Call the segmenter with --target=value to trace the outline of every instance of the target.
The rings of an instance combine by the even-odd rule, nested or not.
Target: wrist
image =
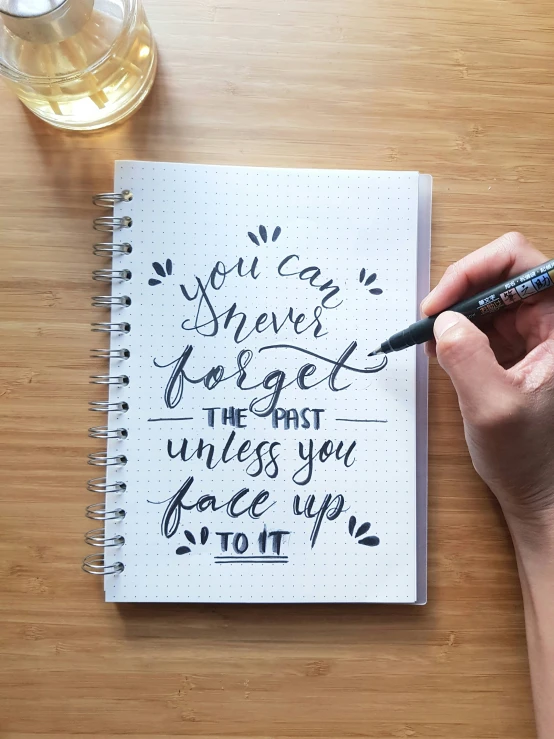
[[[506,519],[513,541],[522,583],[525,578],[530,585],[537,580],[549,579],[554,587],[554,511],[549,510],[538,513],[524,515],[505,512]]]
[[[508,521],[514,543],[524,602],[526,631],[537,726],[537,736],[541,739],[551,737],[554,723],[554,669],[554,573],[554,528],[548,523],[532,523],[516,518]]]

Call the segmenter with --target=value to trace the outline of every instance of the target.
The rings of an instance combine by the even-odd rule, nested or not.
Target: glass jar
[[[0,0],[0,74],[25,105],[39,117],[57,127],[76,130],[94,130],[125,119],[139,107],[152,87],[157,65],[157,50],[140,0]]]

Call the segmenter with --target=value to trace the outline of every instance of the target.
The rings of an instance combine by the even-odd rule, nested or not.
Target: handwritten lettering
[[[278,267],[278,274],[283,277],[298,276],[299,280],[308,281],[310,285],[317,288],[321,292],[328,292],[321,301],[322,307],[329,309],[336,309],[342,304],[342,300],[330,306],[328,302],[340,292],[340,288],[333,284],[333,280],[328,280],[322,284],[318,284],[316,281],[321,275],[321,271],[318,267],[314,266],[307,267],[299,271],[293,272],[289,271],[285,272],[286,268],[290,269],[292,265],[288,265],[293,259],[300,260],[299,256],[295,254],[291,254],[284,258],[280,263]]]
[[[249,440],[243,441],[235,452],[230,453],[236,438],[236,432],[232,430],[221,452],[217,455],[215,443],[206,442],[201,438],[196,445],[191,445],[193,451],[189,451],[189,440],[184,438],[175,452],[173,439],[167,439],[167,455],[172,459],[180,458],[184,462],[189,462],[195,458],[204,461],[206,469],[213,470],[221,463],[226,464],[236,459],[240,463],[250,462],[244,471],[251,477],[258,477],[263,472],[271,479],[277,478],[279,470],[277,460],[279,456],[277,449],[282,445],[278,442],[260,441],[250,452],[253,442]]]
[[[188,345],[180,356],[165,364],[154,359],[154,366],[161,368],[173,367],[170,378],[165,389],[164,398],[167,408],[175,408],[182,400],[186,382],[193,385],[203,384],[206,389],[212,390],[221,383],[234,379],[237,387],[245,392],[262,388],[271,392],[255,398],[250,403],[249,410],[259,416],[269,416],[278,406],[282,391],[296,383],[301,390],[308,390],[327,381],[330,390],[334,392],[345,390],[351,385],[337,385],[339,373],[350,372],[362,374],[371,374],[381,371],[386,366],[387,360],[386,356],[374,367],[356,368],[347,363],[357,349],[357,342],[353,341],[345,350],[337,360],[331,359],[302,348],[287,344],[271,345],[260,348],[259,352],[281,349],[291,350],[312,356],[324,363],[332,365],[332,369],[328,374],[316,381],[308,384],[307,379],[318,372],[318,366],[312,363],[306,364],[299,368],[295,377],[287,382],[287,376],[285,371],[277,369],[270,372],[259,382],[249,385],[245,385],[248,374],[247,368],[253,357],[251,350],[241,350],[236,359],[237,371],[225,375],[225,368],[221,365],[215,365],[202,375],[194,377],[187,373],[186,369],[193,351],[192,345]]]
[[[272,425],[275,429],[279,428],[280,421],[283,421],[283,427],[286,431],[290,428],[298,429],[299,427],[303,429],[309,429],[312,425],[315,430],[320,429],[320,414],[324,412],[324,409],[316,409],[304,408],[299,411],[296,409],[275,408],[272,413]],[[312,414],[311,421],[309,414]]]
[[[334,497],[330,494],[326,494],[318,510],[314,510],[315,499],[315,495],[309,495],[302,507],[300,495],[294,495],[293,508],[293,514],[299,516],[303,515],[309,519],[315,518],[314,524],[310,538],[311,548],[315,546],[320,530],[322,524],[325,519],[332,521],[339,517],[345,509],[345,498],[340,494]]]
[[[254,495],[251,501],[245,505],[244,497],[251,495],[249,488],[243,488],[235,493],[231,498],[222,503],[218,503],[216,495],[201,495],[193,502],[189,504],[184,501],[194,482],[194,477],[190,476],[174,495],[164,501],[148,501],[159,505],[167,503],[162,519],[161,530],[164,537],[169,538],[173,537],[178,531],[183,511],[196,511],[202,513],[208,511],[216,512],[224,508],[231,518],[237,518],[246,514],[253,519],[258,519],[266,513],[269,509],[275,505],[275,501],[260,509],[269,500],[269,492],[265,489]],[[242,510],[236,510],[239,503],[243,506]]]
[[[303,441],[298,443],[298,452],[300,459],[307,461],[294,474],[292,478],[295,483],[302,486],[309,484],[311,482],[314,469],[314,462],[318,461],[322,464],[332,457],[338,461],[342,460],[345,467],[350,467],[354,464],[355,460],[353,453],[356,446],[356,441],[352,442],[346,449],[342,440],[335,446],[332,440],[326,440],[316,452],[314,442],[311,438],[305,448]]]

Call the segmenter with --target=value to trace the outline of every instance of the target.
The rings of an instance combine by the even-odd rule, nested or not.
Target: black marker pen
[[[542,291],[554,286],[554,259],[535,268],[472,297],[455,304],[446,310],[457,312],[464,315],[474,323],[478,318],[506,308]],[[412,324],[406,329],[393,335],[378,348],[368,355],[371,356],[399,351],[414,345],[423,343],[433,338],[433,326],[439,313]]]

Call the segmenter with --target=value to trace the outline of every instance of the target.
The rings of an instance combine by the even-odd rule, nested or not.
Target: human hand
[[[475,469],[498,498],[512,531],[531,539],[545,529],[554,536],[554,287],[543,294],[518,303],[516,307],[494,314],[483,328],[486,334],[461,314],[446,312],[437,318],[434,329],[436,341],[428,344],[427,353],[437,355],[439,363],[450,376],[457,393],[464,422],[466,439]],[[421,307],[423,315],[432,315],[473,294],[545,262],[547,258],[519,234],[509,233],[451,265],[437,286],[423,302]]]

